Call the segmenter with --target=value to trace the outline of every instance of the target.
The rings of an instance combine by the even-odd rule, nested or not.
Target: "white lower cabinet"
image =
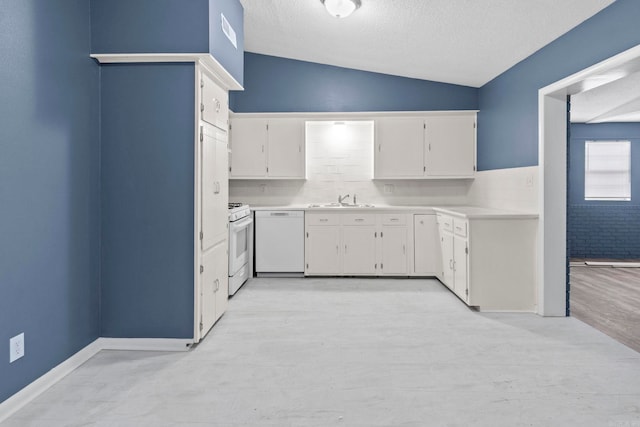
[[[460,217],[438,212],[437,218],[442,256],[442,271],[439,277],[446,286],[468,305],[476,307],[483,311],[535,311],[536,297],[535,288],[536,266],[536,245],[537,219],[529,217],[516,218],[502,217]]]
[[[382,274],[391,275],[407,275],[407,230],[406,226],[382,226],[380,244],[380,267]]]
[[[454,234],[453,239],[453,290],[459,298],[468,303],[469,292],[468,273],[468,244],[466,238],[464,238]]]
[[[438,214],[438,222],[442,255],[442,282],[462,300],[468,303],[468,243],[466,237],[454,232],[455,226],[466,229],[466,223],[462,224],[459,219],[455,219],[452,217]]]
[[[347,275],[376,275],[376,231],[375,227],[369,226],[344,226],[342,229],[342,236],[343,242],[342,246],[343,252],[343,273]]]
[[[228,272],[227,241],[224,240],[203,254],[201,271],[202,276],[200,301],[201,319],[199,329],[203,337],[226,310],[228,303]]]
[[[360,275],[364,276],[387,275],[408,275],[408,234],[406,214],[339,213],[327,212],[312,212],[305,215],[305,275]]]
[[[440,254],[441,250],[437,226],[436,213],[431,214],[417,214],[413,215],[414,222],[413,225],[413,274],[423,276],[441,276],[441,258]]]
[[[340,246],[340,227],[336,225],[307,225],[305,233],[305,275],[337,275],[341,274],[342,268]]]

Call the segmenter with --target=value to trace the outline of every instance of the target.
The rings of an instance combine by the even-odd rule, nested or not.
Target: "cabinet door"
[[[216,321],[222,314],[222,312],[218,313],[218,305],[220,282],[222,275],[228,270],[222,264],[226,264],[226,241],[224,241],[205,252],[202,257],[202,267],[200,293],[200,311],[201,315],[200,324],[200,338],[204,337]],[[220,305],[221,310],[227,308]]]
[[[427,176],[474,176],[476,157],[475,151],[476,141],[475,114],[462,116],[437,116],[425,118],[425,139],[427,147],[425,162]]]
[[[440,242],[437,227],[436,214],[421,214],[419,215],[414,215],[414,273],[425,275],[438,275],[437,272],[441,263],[440,259]]]
[[[424,122],[422,118],[381,118],[376,120],[375,131],[375,178],[415,178],[424,176]]]
[[[220,87],[210,78],[202,72],[201,77],[201,118],[212,125],[224,130],[226,133],[228,126],[228,92]]]
[[[238,118],[231,121],[230,139],[231,153],[231,165],[230,178],[245,178],[266,177],[266,171],[267,121],[262,119],[244,118]]]
[[[381,234],[381,270],[383,274],[407,274],[407,228],[403,227],[383,226]]]
[[[343,227],[343,272],[347,275],[375,275],[376,271],[376,248],[375,241],[376,231],[375,227],[349,226]]]
[[[215,319],[216,321],[223,315],[227,308],[228,304],[228,297],[229,293],[228,286],[228,241],[226,240],[216,247],[215,262],[216,287],[215,294],[215,304],[216,310]]]
[[[440,237],[442,258],[442,272],[441,279],[446,286],[450,289],[454,290],[454,272],[453,268],[454,256],[454,238],[452,233],[442,231],[442,228]]]
[[[305,178],[305,149],[304,151],[305,136],[304,121],[297,119],[271,119],[268,124],[268,158],[267,163],[268,171],[267,176],[277,178]]]
[[[454,253],[453,257],[454,281],[454,291],[463,301],[468,302],[468,288],[467,284],[468,280],[468,254],[466,238],[455,235],[454,238]]]
[[[227,239],[228,229],[228,194],[227,151],[227,134],[219,129],[208,125],[203,125],[200,130],[201,134],[201,196],[201,222],[200,229],[202,233],[201,248],[206,250],[221,241]]]
[[[341,273],[340,232],[340,226],[308,226],[306,230],[305,249],[305,275],[338,275]]]

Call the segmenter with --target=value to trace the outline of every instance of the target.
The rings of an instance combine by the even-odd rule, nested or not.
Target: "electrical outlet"
[[[392,194],[394,191],[394,185],[392,184],[385,184],[384,187],[384,193],[387,194]]]
[[[17,360],[23,357],[25,352],[24,347],[24,332],[10,339],[10,364]]]
[[[525,186],[528,187],[533,187],[533,176],[534,175],[530,174],[526,176]]]

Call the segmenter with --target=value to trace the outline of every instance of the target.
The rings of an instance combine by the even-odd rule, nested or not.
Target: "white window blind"
[[[585,147],[585,200],[630,200],[631,194],[631,184],[630,141],[587,141]]]

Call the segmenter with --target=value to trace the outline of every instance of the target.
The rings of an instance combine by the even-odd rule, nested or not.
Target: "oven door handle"
[[[230,222],[230,227],[232,231],[236,231],[248,226],[249,225],[254,221],[251,217],[246,217],[246,218],[239,221],[234,222]]]

